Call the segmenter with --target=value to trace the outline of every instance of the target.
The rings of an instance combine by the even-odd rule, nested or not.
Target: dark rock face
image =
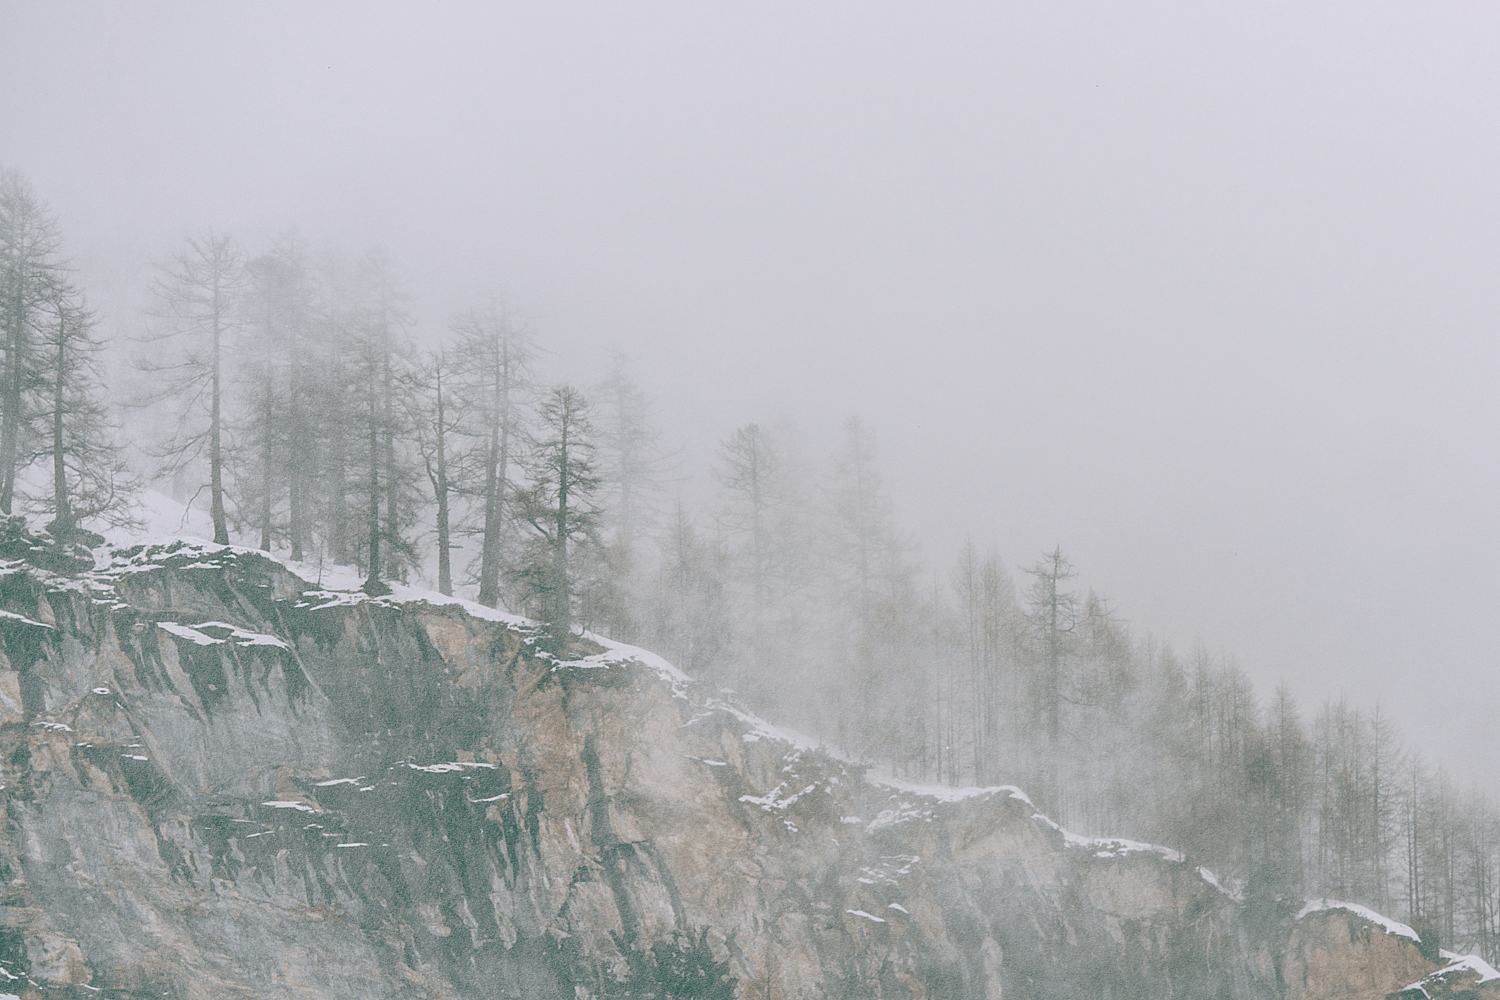
[[[1284,971],[1291,914],[1252,917],[1188,863],[1128,842],[1070,840],[1011,789],[943,799],[866,780],[859,768],[783,738],[648,656],[579,641],[560,651],[541,630],[475,609],[313,589],[270,560],[239,551],[182,546],[120,553],[111,567],[72,578],[14,564],[0,582],[0,795],[8,819],[0,845],[0,993],[56,997],[811,998],[1270,998],[1290,995]],[[1400,954],[1386,964],[1430,973]]]

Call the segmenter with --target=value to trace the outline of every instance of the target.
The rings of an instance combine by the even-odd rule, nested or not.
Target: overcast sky
[[[931,565],[946,567],[967,532],[1017,566],[1058,543],[1136,631],[1234,654],[1264,692],[1284,677],[1309,709],[1328,694],[1386,706],[1414,746],[1465,775],[1500,782],[1497,488],[1500,283],[1500,7],[1482,4],[727,4],[79,4],[0,1],[0,164],[21,168],[57,212],[92,295],[122,332],[151,264],[185,230],[215,224],[253,243],[292,223],[313,241],[385,245],[402,265],[421,333],[492,291],[526,314],[559,374],[587,384],[613,349],[627,351],[693,469],[739,423],[792,422],[818,447],[854,412],[877,430],[888,484]]]

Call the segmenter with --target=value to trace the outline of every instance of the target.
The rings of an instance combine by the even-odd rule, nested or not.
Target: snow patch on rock
[[[886,923],[887,921],[883,918],[875,916],[863,910],[851,909],[847,909],[843,912],[869,920],[876,923]]]
[[[1065,829],[1044,814],[1035,811],[1031,818],[1042,822],[1063,835],[1065,846],[1089,850],[1098,858],[1121,858],[1133,853],[1152,853],[1169,861],[1179,863],[1185,860],[1184,854],[1174,849],[1121,838],[1086,837]]]
[[[1328,899],[1316,899],[1307,902],[1295,919],[1300,920],[1312,913],[1328,910],[1341,910],[1350,912],[1372,923],[1382,927],[1387,933],[1405,937],[1415,941],[1420,941],[1420,937],[1410,926],[1387,917],[1358,904]]]
[[[945,802],[956,802],[989,795],[1003,795],[1032,805],[1031,800],[1020,788],[1010,785],[986,786],[962,786],[956,787],[937,784],[922,784],[898,778],[884,770],[872,770],[867,777],[871,784],[888,787],[911,794],[933,798]]]
[[[1237,902],[1244,902],[1243,882],[1239,880],[1232,880],[1230,886],[1226,887],[1212,871],[1199,865],[1197,872],[1202,879],[1220,892]]]
[[[1479,974],[1479,983],[1500,979],[1500,972],[1480,957],[1476,955],[1462,956],[1450,951],[1442,950],[1439,955],[1450,963],[1433,975],[1438,975],[1463,970],[1471,971]]]

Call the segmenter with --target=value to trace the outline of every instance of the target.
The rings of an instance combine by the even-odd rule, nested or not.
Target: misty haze
[[[851,998],[1500,998],[1500,640],[1497,635],[1500,252],[1500,13],[1480,6],[710,5],[80,4],[0,1],[0,982],[0,997]]]

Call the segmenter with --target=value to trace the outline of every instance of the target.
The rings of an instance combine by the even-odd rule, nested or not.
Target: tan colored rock
[[[15,670],[0,670],[0,724],[26,721],[20,688],[19,675]]]
[[[29,967],[29,973],[32,977],[50,985],[63,986],[89,983],[92,977],[77,942],[70,938],[55,934],[43,933],[25,938],[25,945]]]
[[[1426,977],[1435,967],[1419,953],[1416,940],[1388,930],[1348,909],[1325,909],[1314,911],[1297,920],[1283,958],[1283,974],[1288,990],[1288,1000],[1383,1000],[1390,993]]]

